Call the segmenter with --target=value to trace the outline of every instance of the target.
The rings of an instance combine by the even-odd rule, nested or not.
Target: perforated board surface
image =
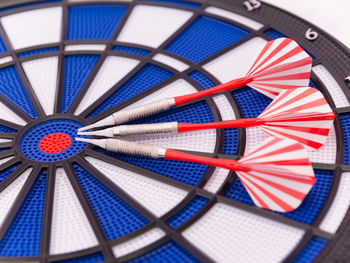
[[[244,0],[211,0],[207,1],[149,0],[111,1],[71,0],[21,1],[0,1],[0,202],[0,262],[297,262],[349,262],[350,252],[348,248],[350,231],[349,193],[350,155],[350,91],[345,79],[349,76],[350,52],[325,32],[295,16],[265,3],[250,11]],[[74,140],[76,129],[101,119],[115,111],[169,97],[181,95],[208,88],[243,75],[258,48],[269,40],[285,36],[293,38],[314,58],[310,86],[316,87],[323,93],[336,114],[334,126],[326,143],[320,150],[309,153],[318,181],[299,209],[289,213],[275,213],[255,207],[235,173],[199,164],[149,159],[113,153]],[[247,87],[206,98],[136,122],[149,123],[173,121],[186,122],[204,122],[257,117],[272,100]],[[175,136],[150,137],[135,140],[213,157],[237,159],[254,149],[266,136],[258,128],[199,131]],[[319,36],[312,41],[304,36],[309,27]],[[65,142],[52,147],[58,138],[65,138]]]

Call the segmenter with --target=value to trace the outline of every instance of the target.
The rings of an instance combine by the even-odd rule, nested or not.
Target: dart
[[[185,153],[176,150],[163,148],[154,145],[150,145],[127,141],[116,139],[96,139],[76,138],[76,140],[91,143],[109,151],[158,159],[163,157],[167,160],[174,160],[199,163],[223,168],[235,171],[252,199],[256,206],[267,209],[282,212],[287,212],[292,211],[298,207],[311,189],[315,182],[315,176],[305,148],[297,142],[292,140],[270,137],[265,141],[256,149],[237,161],[233,160],[212,158]]]
[[[235,89],[247,85],[271,98],[275,98],[282,90],[293,88],[307,86],[309,82],[312,59],[296,42],[288,38],[280,38],[266,43],[266,44],[244,77],[232,80],[226,83],[204,90],[194,93],[161,100],[131,109],[118,111],[103,119],[90,125],[80,128],[79,131],[105,126],[117,125],[143,117],[155,114],[186,103],[211,95],[221,92]]]
[[[296,88],[282,91],[260,115],[256,118],[242,119],[209,123],[181,123],[175,122],[148,124],[130,125],[125,125],[89,132],[78,132],[78,135],[92,135],[110,137],[135,136],[144,135],[167,134],[175,134],[206,129],[231,128],[245,128],[259,126],[263,131],[272,136],[293,139],[307,147],[313,149],[319,149],[325,142],[332,126],[335,115],[322,94],[317,89],[308,87]]]

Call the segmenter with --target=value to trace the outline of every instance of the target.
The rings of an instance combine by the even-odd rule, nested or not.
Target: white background
[[[335,37],[348,47],[350,48],[350,0],[262,0],[265,2],[275,5],[301,17],[318,26]]]

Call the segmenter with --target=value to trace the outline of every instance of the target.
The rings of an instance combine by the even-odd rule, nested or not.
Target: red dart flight
[[[232,160],[211,158],[189,154],[171,149],[166,149],[161,147],[116,139],[94,139],[76,138],[76,140],[91,143],[111,151],[153,158],[164,158],[168,160],[173,160],[194,162],[219,167],[235,171],[254,202],[259,207],[281,212],[288,212],[297,208],[302,202],[311,189],[315,182],[315,176],[305,148],[300,144],[293,140],[270,137],[255,150],[238,161]]]
[[[78,135],[93,135],[111,137],[164,134],[174,134],[205,129],[230,128],[245,128],[259,126],[263,131],[272,136],[293,139],[304,145],[305,147],[313,149],[318,149],[326,142],[329,132],[332,127],[335,115],[322,94],[317,89],[309,87],[284,90],[271,103],[257,118],[241,119],[228,121],[208,123],[179,123],[175,122],[150,124],[130,125],[124,125],[91,132],[78,132]]]
[[[281,38],[275,40],[269,41],[262,50],[246,75],[223,84],[205,90],[190,94],[166,99],[137,107],[132,109],[119,111],[95,123],[79,129],[81,131],[93,128],[104,126],[118,125],[126,122],[167,110],[173,107],[187,103],[203,97],[228,90],[232,90],[247,85],[274,99],[282,90],[293,88],[307,86],[309,82],[310,74],[312,63],[312,59],[294,40],[287,38]]]

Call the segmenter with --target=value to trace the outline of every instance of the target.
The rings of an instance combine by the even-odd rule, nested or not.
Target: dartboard
[[[350,128],[349,81],[350,51],[320,29],[291,14],[259,1],[219,0],[200,1],[148,0],[93,1],[89,0],[2,1],[0,14],[0,262],[296,262],[348,262],[350,224],[348,208],[350,203]],[[287,36],[298,42],[313,59],[310,85],[321,91],[336,114],[334,125],[324,146],[318,150],[309,152],[317,181],[299,208],[289,213],[278,213],[256,207],[234,172],[200,164],[138,157],[115,153],[75,140],[77,129],[104,118],[112,113],[161,99],[200,91],[242,76],[249,68],[257,52],[267,41]],[[196,123],[257,117],[272,100],[247,86],[234,91],[213,95],[156,115],[138,120],[133,123],[150,123],[174,121]],[[196,131],[182,134],[135,138],[130,140],[163,146],[203,156],[228,159],[238,159],[255,148],[268,136],[257,128]]]

